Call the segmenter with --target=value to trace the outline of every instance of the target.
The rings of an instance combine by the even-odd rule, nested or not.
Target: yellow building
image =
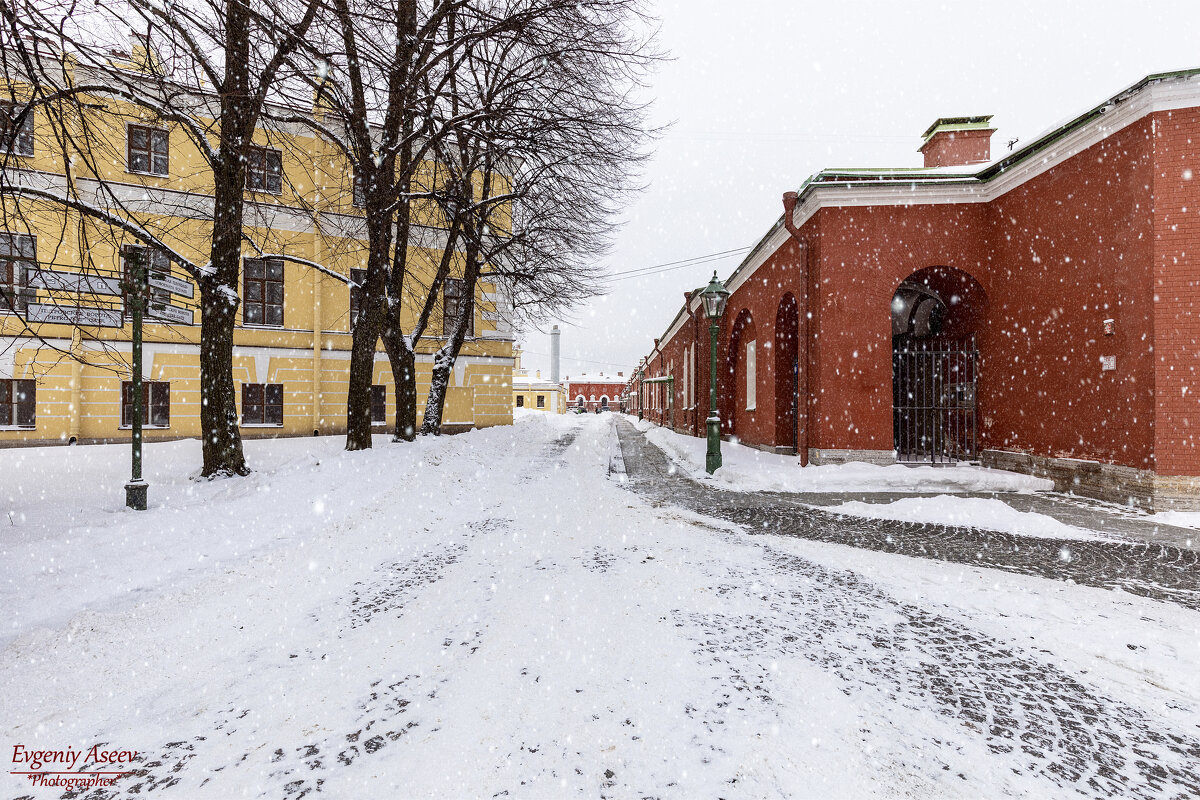
[[[311,261],[347,278],[366,264],[366,234],[354,205],[353,177],[337,149],[299,124],[259,128],[249,166],[246,218],[247,236],[261,251],[245,246],[239,322],[233,356],[243,437],[344,433],[354,299],[347,282],[295,262],[255,258],[261,253],[279,253]],[[120,289],[124,257],[138,242],[85,216],[42,201],[6,201],[0,235],[0,444],[127,440],[130,420],[131,332]],[[70,180],[82,196],[100,201],[102,185],[145,225],[184,256],[205,263],[211,236],[212,178],[200,153],[182,128],[105,97],[80,121],[103,133],[96,149],[64,158],[47,115],[39,107],[18,129],[12,104],[0,104],[0,153],[7,182],[61,188]],[[152,317],[144,328],[145,439],[199,435],[199,291],[183,270],[152,253]],[[505,297],[497,285],[480,282],[473,327],[454,368],[443,419],[446,431],[511,423],[512,336]],[[431,276],[445,238],[435,206],[413,204],[420,246],[410,248],[409,258]],[[441,344],[443,305],[457,302],[453,281],[418,346],[418,414],[423,413],[434,353]],[[388,361],[380,346],[376,359],[372,414],[381,430],[395,422],[395,392]],[[418,271],[406,285],[429,284]],[[436,168],[428,164],[423,178],[435,179]]]
[[[566,390],[563,385],[541,377],[539,370],[532,377],[520,365],[520,351],[516,350],[514,370],[512,376],[512,409],[524,408],[562,414],[567,412]]]

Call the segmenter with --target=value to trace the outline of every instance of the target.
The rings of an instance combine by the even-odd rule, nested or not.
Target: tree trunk
[[[367,449],[372,447],[371,396],[376,349],[384,323],[386,286],[392,241],[392,219],[389,213],[368,214],[368,230],[369,248],[366,280],[360,291],[360,301],[357,319],[354,324],[347,402],[347,437],[345,449],[352,451]],[[368,194],[367,203],[378,202],[378,195]],[[385,161],[385,166],[391,169],[392,161]]]
[[[214,223],[210,257],[214,275],[211,280],[201,282],[201,340],[200,344],[201,422],[204,478],[248,474],[238,422],[232,360],[234,330],[240,303],[237,288],[239,272],[243,208],[242,186],[243,176],[238,156],[225,153],[237,152],[231,148],[222,150],[222,157],[214,167]],[[260,381],[265,381],[267,376],[257,376]]]
[[[415,440],[417,416],[416,354],[400,331],[390,327],[383,336],[391,367],[395,389],[397,412],[393,441],[411,441]]]
[[[347,435],[345,449],[352,451],[372,448],[371,391],[374,368],[374,358],[378,336],[378,324],[372,325],[361,310],[353,335],[347,401]]]
[[[456,359],[455,355],[448,344],[439,350],[435,355],[430,387],[427,399],[421,431],[423,435],[440,435],[446,395],[449,385],[450,374]]]
[[[209,478],[246,475],[250,472],[245,461],[238,422],[232,366],[233,337],[238,305],[236,295],[231,297],[222,285],[201,284],[201,335],[200,346],[201,422],[203,462],[202,476]]]
[[[479,270],[479,248],[474,239],[468,242],[465,254],[466,266],[463,281],[462,302],[448,342],[435,354],[430,387],[421,428],[422,435],[440,435],[446,396],[452,370],[463,343],[468,325],[474,314],[474,296]]]

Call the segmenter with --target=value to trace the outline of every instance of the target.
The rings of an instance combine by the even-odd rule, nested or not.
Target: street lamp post
[[[727,300],[730,293],[718,279],[715,270],[713,278],[701,295],[703,301],[705,313],[710,322],[710,414],[706,421],[707,436],[706,471],[710,475],[723,464],[720,449],[720,422],[717,401],[717,357],[719,321],[724,311]]]
[[[147,287],[146,260],[141,250],[129,254],[133,274],[127,278],[129,282],[127,301],[132,313],[132,352],[131,399],[132,403],[131,434],[132,453],[131,478],[126,485],[126,505],[133,510],[147,510],[148,486],[142,475],[143,399],[143,317],[147,307]]]
[[[638,419],[641,420],[644,418],[643,404],[642,383],[644,379],[644,375],[645,371],[644,366],[644,357],[639,364],[638,373]]]

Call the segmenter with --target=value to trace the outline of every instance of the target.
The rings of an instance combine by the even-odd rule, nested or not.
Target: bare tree
[[[658,55],[653,49],[645,14],[636,0],[600,0],[578,3],[533,0],[539,12],[511,31],[476,42],[451,80],[450,109],[461,122],[454,128],[453,149],[442,153],[462,193],[453,206],[466,241],[462,297],[455,319],[444,321],[449,337],[436,354],[421,432],[439,433],[449,378],[473,316],[476,288],[481,277],[499,284],[512,301],[515,316],[529,316],[564,310],[599,291],[597,259],[608,247],[622,200],[634,189],[633,176],[645,156],[645,145],[654,134],[645,125],[643,105],[629,99]]]
[[[84,21],[72,16],[79,10],[71,0],[2,5],[5,26],[6,76],[28,84],[31,106],[73,103],[76,119],[86,120],[96,98],[130,103],[181,129],[199,153],[212,178],[211,237],[207,262],[197,264],[147,228],[148,204],[123,196],[99,178],[105,173],[96,162],[87,189],[11,179],[7,169],[0,192],[11,197],[49,201],[96,220],[168,254],[188,272],[199,286],[201,315],[200,364],[203,476],[248,474],[238,426],[232,366],[233,334],[240,302],[239,285],[246,204],[246,174],[255,130],[287,60],[300,47],[316,17],[320,0],[208,0],[186,4],[162,4],[149,0],[99,1]],[[142,31],[143,61],[131,68],[113,63],[111,33],[132,23]],[[65,126],[63,136],[73,140],[76,153],[95,159],[95,145],[105,137]],[[49,40],[62,57],[48,58],[36,48]],[[65,57],[76,65],[71,71],[61,68]]]
[[[347,450],[371,447],[370,393],[375,351],[381,338],[389,358],[396,387],[397,407],[396,440],[412,439],[416,432],[416,348],[429,323],[462,238],[462,221],[456,212],[461,183],[471,179],[441,165],[430,169],[431,157],[443,158],[459,127],[488,115],[488,109],[453,104],[450,83],[479,43],[502,39],[528,27],[552,5],[580,7],[574,0],[502,2],[491,0],[391,0],[326,0],[330,26],[304,50],[313,63],[297,61],[296,77],[309,82],[328,112],[324,121],[297,115],[285,121],[309,125],[341,151],[355,177],[368,245],[365,278],[356,288],[358,311],[354,326],[347,409]]]
[[[304,49],[314,68],[298,59],[296,77],[309,81],[327,112],[323,120],[299,115],[286,120],[310,126],[339,149],[352,173],[367,242],[365,278],[354,287],[359,303],[354,323],[347,406],[347,450],[357,450],[371,447],[370,391],[376,349],[389,314],[386,303],[400,304],[412,227],[412,203],[433,195],[413,179],[439,130],[433,129],[431,111],[455,53],[454,31],[448,28],[449,14],[462,0],[435,0],[420,10],[417,0],[327,0],[325,7],[330,24]],[[445,246],[453,249],[455,236],[452,231]],[[395,285],[397,291],[389,302],[389,287]]]

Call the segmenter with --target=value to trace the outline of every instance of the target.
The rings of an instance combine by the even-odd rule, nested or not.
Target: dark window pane
[[[259,278],[263,277],[263,261],[256,259],[246,259],[244,267],[246,277]]]
[[[245,307],[245,317],[244,321],[248,324],[263,324],[263,310],[261,305],[255,304],[247,304]]]
[[[34,130],[34,113],[32,109],[23,114],[24,108],[9,102],[2,102],[0,106],[0,151],[6,151],[20,155],[31,156],[34,152],[33,134]]]
[[[20,426],[34,426],[35,422],[36,396],[35,382],[31,380],[16,380],[15,383],[16,424]]]
[[[283,326],[283,312],[280,306],[267,305],[265,313],[263,323],[267,325]]]
[[[277,405],[281,405],[283,401],[283,388],[281,384],[269,384],[265,386],[265,402],[269,405],[273,404]]]
[[[263,285],[260,281],[251,279],[246,282],[246,301],[258,303],[262,301]]]
[[[282,283],[274,282],[268,282],[266,285],[266,302],[270,304],[282,306],[284,295],[284,288]]]
[[[276,260],[269,260],[264,262],[266,275],[267,279],[283,281],[283,262]]]
[[[129,131],[131,147],[141,150],[146,150],[148,146],[148,129],[134,126],[131,126]]]
[[[152,405],[149,424],[156,427],[169,427],[169,407],[160,405]]]
[[[371,388],[371,405],[372,421],[376,423],[386,423],[386,387],[382,385],[373,385]]]

